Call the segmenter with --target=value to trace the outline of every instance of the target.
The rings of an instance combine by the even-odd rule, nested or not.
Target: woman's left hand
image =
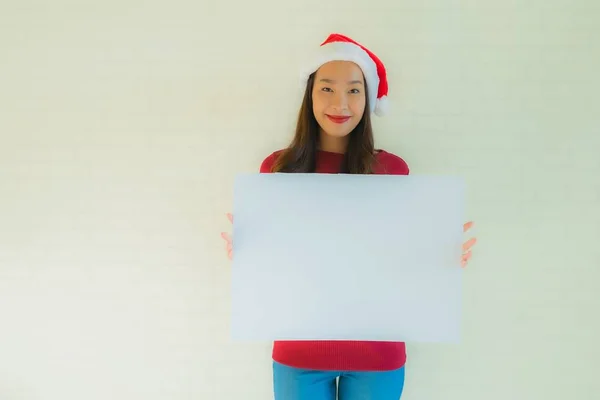
[[[476,242],[476,238],[471,238],[471,239],[464,243],[462,248],[463,252],[461,261],[461,265],[464,269],[472,255],[471,249],[472,247]],[[463,231],[466,232],[472,227],[474,223],[471,221],[464,224]]]

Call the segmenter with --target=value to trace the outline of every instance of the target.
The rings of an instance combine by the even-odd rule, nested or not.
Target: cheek
[[[312,104],[313,112],[317,113],[322,107],[322,102],[320,99],[318,94],[314,93],[312,95]]]
[[[322,102],[317,98],[313,98],[313,108],[315,111],[319,110],[323,108]]]
[[[350,107],[353,113],[353,114],[362,116],[364,112],[366,105],[366,101],[365,97],[359,97],[361,98],[356,98],[350,103]]]

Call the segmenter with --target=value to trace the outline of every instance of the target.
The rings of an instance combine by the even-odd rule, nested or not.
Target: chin
[[[336,124],[329,121],[323,121],[322,124],[324,132],[329,136],[340,138],[348,136],[356,126],[356,124]]]
[[[327,133],[331,135],[331,136],[340,137],[344,137],[349,135],[356,127],[356,125],[346,126],[342,126],[334,125],[336,126],[327,125]]]
[[[325,133],[329,136],[338,138],[342,138],[348,136],[351,132],[351,130],[346,130],[348,129],[343,130],[335,129],[329,129],[329,128],[325,130]]]

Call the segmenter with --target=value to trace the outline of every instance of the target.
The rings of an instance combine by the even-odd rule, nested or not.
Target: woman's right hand
[[[221,237],[225,240],[226,244],[226,252],[229,259],[231,260],[233,255],[233,245],[231,235],[225,232],[221,232]],[[233,215],[230,213],[226,213],[227,217],[232,224],[233,224]]]

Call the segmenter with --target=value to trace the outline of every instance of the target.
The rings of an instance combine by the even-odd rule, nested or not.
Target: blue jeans
[[[337,395],[339,400],[399,400],[403,391],[405,374],[405,367],[391,371],[373,372],[320,371],[300,369],[286,366],[273,361],[273,379],[275,400],[335,400]],[[339,378],[339,382],[336,386],[336,378]]]

